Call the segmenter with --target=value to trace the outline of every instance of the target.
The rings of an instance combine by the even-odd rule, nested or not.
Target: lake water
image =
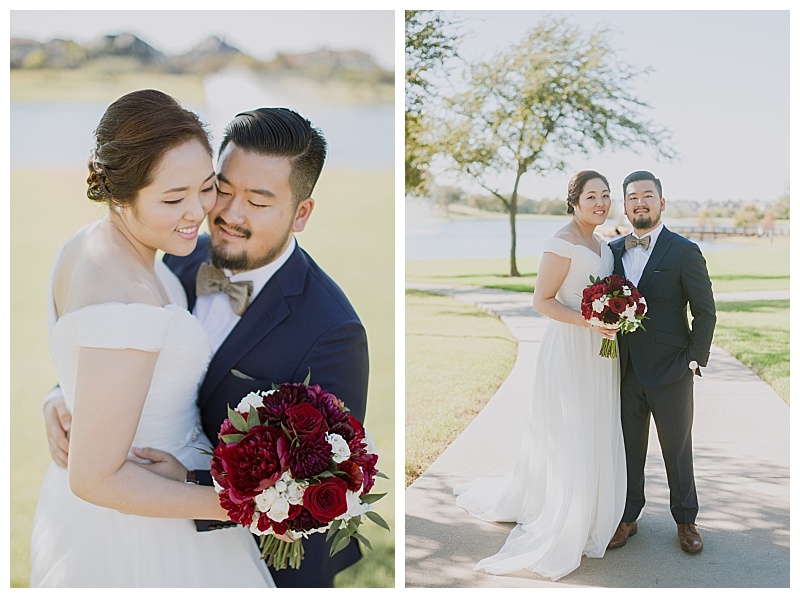
[[[407,200],[405,226],[405,254],[408,261],[438,259],[508,258],[510,251],[510,226],[507,217],[495,219],[469,219],[449,220],[439,216],[424,204]],[[516,254],[518,258],[541,256],[543,240],[551,236],[568,222],[570,217],[565,215],[563,219],[518,219],[516,223],[517,239]],[[727,241],[704,241],[698,243],[702,251],[731,249],[741,247],[738,243]],[[665,224],[669,227],[669,221],[665,219]]]
[[[395,133],[394,107],[390,104],[358,105],[327,104],[321,94],[309,94],[283,93],[279,86],[266,87],[245,72],[215,74],[205,80],[207,105],[186,107],[195,112],[211,127],[213,148],[218,146],[224,127],[238,112],[262,106],[289,106],[304,115],[323,131],[329,146],[327,166],[335,168],[374,169],[394,169]],[[10,103],[11,166],[31,168],[62,168],[85,167],[93,141],[92,134],[107,105],[103,104],[46,102],[42,103]]]

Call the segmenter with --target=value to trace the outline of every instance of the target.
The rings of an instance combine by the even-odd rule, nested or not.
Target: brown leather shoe
[[[697,553],[703,550],[703,541],[694,523],[688,524],[678,524],[678,534],[681,550],[691,553]]]
[[[623,521],[618,524],[617,529],[608,545],[608,548],[616,548],[624,546],[626,544],[629,537],[635,535],[637,532],[637,522],[627,523]]]

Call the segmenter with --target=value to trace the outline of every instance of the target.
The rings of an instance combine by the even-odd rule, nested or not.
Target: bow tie
[[[231,308],[238,316],[242,315],[249,305],[253,290],[253,285],[252,281],[231,282],[229,277],[220,269],[203,262],[198,272],[196,282],[196,292],[198,296],[210,295],[219,292],[225,293],[229,297]]]
[[[650,245],[651,237],[648,235],[640,239],[637,238],[630,234],[625,238],[625,249],[629,250],[637,246],[641,246],[643,250],[647,251]]]

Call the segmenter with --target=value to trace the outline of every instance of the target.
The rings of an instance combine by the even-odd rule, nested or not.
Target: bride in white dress
[[[503,478],[479,478],[455,488],[457,504],[484,521],[517,522],[500,552],[481,561],[475,568],[497,575],[527,569],[555,581],[579,567],[582,556],[602,558],[623,512],[626,488],[625,459],[620,417],[618,360],[598,356],[603,337],[613,338],[615,332],[590,325],[579,312],[583,289],[590,283],[590,275],[604,277],[613,272],[613,256],[606,242],[593,231],[606,220],[611,203],[607,179],[595,171],[581,171],[571,179],[568,190],[568,212],[573,214],[572,221],[544,242],[544,252],[537,277],[533,302],[536,310],[550,318],[539,350],[531,400],[515,471]]]
[[[31,544],[31,587],[275,587],[249,531],[239,527],[198,534],[192,519],[228,520],[214,489],[164,477],[135,463],[134,447],[152,446],[175,454],[188,469],[208,468],[209,457],[199,450],[213,446],[200,430],[196,393],[210,358],[209,342],[199,322],[186,309],[186,298],[179,282],[157,257],[157,250],[179,255],[191,253],[197,241],[198,227],[216,200],[214,173],[207,134],[197,117],[166,94],[148,89],[123,96],[107,109],[95,134],[97,143],[90,165],[88,198],[110,204],[107,216],[83,228],[61,249],[53,274],[48,308],[51,350],[62,392],[73,417],[67,470],[52,462],[43,480]]]

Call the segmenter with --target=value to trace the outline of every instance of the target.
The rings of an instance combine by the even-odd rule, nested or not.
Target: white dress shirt
[[[654,229],[640,238],[649,236],[651,240],[647,250],[640,246],[637,246],[623,253],[622,260],[625,276],[629,280],[635,285],[638,285],[645,267],[654,248],[659,235],[664,226],[662,222]],[[635,232],[631,232],[634,238],[640,239]]]
[[[208,335],[212,351],[212,357],[239,321],[240,317],[232,310],[228,296],[221,292],[197,297],[193,312]],[[296,247],[296,241],[293,236],[287,248],[275,261],[254,270],[233,274],[227,269],[223,270],[232,282],[249,281],[253,282],[252,302],[279,268],[286,262]]]

